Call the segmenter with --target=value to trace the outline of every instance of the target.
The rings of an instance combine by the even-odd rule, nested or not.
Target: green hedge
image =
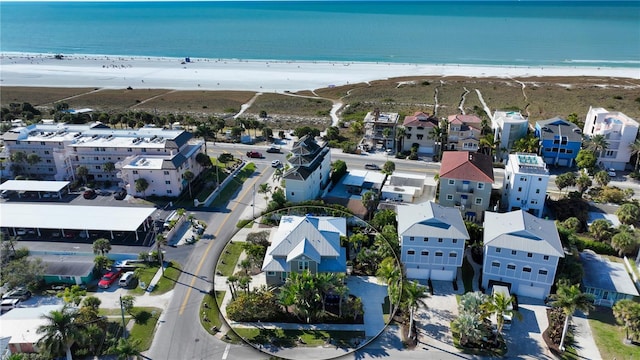
[[[575,244],[579,251],[583,251],[585,249],[589,249],[599,254],[617,256],[618,252],[608,244],[606,243],[594,241],[578,237],[575,238]]]

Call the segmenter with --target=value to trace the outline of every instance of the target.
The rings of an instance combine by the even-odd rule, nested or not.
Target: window
[[[309,261],[303,260],[298,262],[298,269],[301,271],[308,270],[309,268]]]
[[[498,268],[500,267],[500,263],[497,261],[492,261],[492,267],[496,267]]]
[[[415,250],[408,250],[407,253],[407,255],[415,255]]]
[[[52,163],[52,162],[49,158],[48,160],[47,158],[46,163]]]
[[[526,182],[527,180],[527,178],[525,177],[520,177],[520,181]]]
[[[475,204],[478,205],[482,205],[482,200],[484,199],[480,198],[476,198],[475,200]]]
[[[522,191],[522,187],[518,187],[518,192],[521,192]]]
[[[516,268],[517,267],[513,264],[508,264],[507,267],[508,270],[515,270]]]
[[[511,253],[512,255],[516,255],[517,253],[517,251],[516,250],[512,250]]]
[[[276,273],[273,271],[267,271],[267,276],[275,276]]]
[[[500,253],[501,252],[501,248],[496,248],[495,251],[496,253]]]
[[[548,255],[544,255],[543,258],[545,260],[549,260],[549,256]]]
[[[45,149],[44,154],[50,154],[50,153],[47,149],[46,151]]]
[[[536,192],[534,193],[539,194],[540,193],[540,189],[536,189]]]
[[[573,152],[573,150],[571,149],[567,149],[566,152],[568,154],[572,154]]]
[[[412,235],[409,239],[410,241],[414,241],[415,239]]]
[[[452,243],[455,244],[457,243],[458,239],[452,239]]]
[[[453,200],[453,195],[449,194],[446,196],[447,200]]]
[[[164,171],[164,175],[169,175],[169,171]]]
[[[424,256],[428,256],[429,254],[429,252],[427,251],[421,251],[421,255]]]
[[[166,182],[165,180],[165,184],[169,185],[170,183],[171,185],[171,181],[167,180]]]
[[[538,203],[537,200],[532,200],[529,202],[533,205],[536,205]]]
[[[449,255],[450,258],[453,258],[457,257],[457,253],[455,252],[450,252]]]
[[[484,189],[484,183],[479,182],[477,185],[477,188],[480,190]]]
[[[138,171],[137,170],[133,170],[133,174],[138,174]]]
[[[96,161],[99,161],[99,157],[94,157],[95,162]]]
[[[291,192],[291,195],[294,196],[295,196],[295,192]]]
[[[167,190],[167,194],[171,194],[172,192],[172,190]]]
[[[531,273],[532,269],[530,267],[526,266],[527,267],[523,267],[523,272],[530,273]]]
[[[99,178],[103,178],[103,176],[99,174],[96,176]]]
[[[527,253],[527,257],[530,258],[532,257],[532,253],[528,252],[530,253]]]
[[[132,149],[130,148],[127,149],[128,152],[132,152]]]
[[[97,165],[95,167],[96,170],[100,170],[101,168],[101,166]]]
[[[448,182],[449,185],[455,185],[455,179],[449,179]]]
[[[142,148],[141,151],[142,153],[143,151],[143,153],[147,151],[147,149],[146,148]]]
[[[539,275],[544,275],[545,277],[548,273],[548,271],[546,270],[539,270]]]
[[[435,254],[436,257],[441,257],[443,256],[443,252],[439,251],[438,250]]]
[[[422,140],[424,136],[423,134],[417,134],[417,138],[418,140]]]
[[[40,142],[40,145],[45,145],[45,142]]]
[[[429,238],[428,237],[424,237],[423,240],[424,242],[428,242],[429,240]]]
[[[442,237],[441,239],[440,237],[438,240],[439,243],[442,243],[443,241]]]

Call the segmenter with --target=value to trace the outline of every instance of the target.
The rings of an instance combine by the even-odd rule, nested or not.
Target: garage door
[[[431,279],[434,280],[439,280],[450,281],[454,279],[454,275],[453,271],[449,270],[433,270],[431,275]]]
[[[428,279],[429,275],[429,269],[408,268],[406,272],[407,272],[407,278],[412,279]]]
[[[520,285],[518,288],[517,295],[522,296],[529,297],[539,299],[543,299],[545,295],[545,289],[540,287],[536,287],[525,285]]]
[[[569,159],[559,159],[558,165],[561,166],[568,166],[569,164]]]
[[[433,147],[422,146],[418,148],[418,152],[424,154],[432,154],[434,151]]]
[[[545,157],[544,160],[546,164],[550,165],[555,163],[555,158],[553,157]]]

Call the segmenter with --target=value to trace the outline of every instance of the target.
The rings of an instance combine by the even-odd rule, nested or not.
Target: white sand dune
[[[561,66],[551,67],[524,67],[422,64],[319,62],[220,59],[206,59],[192,58],[190,62],[177,58],[83,55],[66,55],[60,60],[49,54],[1,53],[0,58],[0,86],[83,87],[116,88],[158,88],[182,90],[239,90],[273,92],[308,90],[403,76],[454,76],[477,77],[535,77],[558,76],[589,76],[640,79],[640,70],[636,68],[610,68]]]

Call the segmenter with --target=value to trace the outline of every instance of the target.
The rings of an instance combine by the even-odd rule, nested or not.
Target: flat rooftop
[[[513,162],[519,173],[548,174],[549,172],[543,159],[539,156],[535,154],[523,153],[518,153],[514,154],[509,154],[509,163]]]
[[[169,157],[162,158],[158,157],[145,157],[137,156],[129,163],[122,168],[127,169],[153,169],[158,170],[162,169],[165,158],[170,159]]]
[[[118,231],[136,231],[141,224],[156,211],[154,207],[117,207],[95,206],[83,206],[48,204],[2,203],[0,207],[0,226],[10,228],[29,228],[52,229],[87,230]]]
[[[8,180],[1,184],[0,185],[0,191],[4,190],[23,191],[33,191],[52,192],[56,192],[60,191],[71,183],[68,181],[47,181],[25,180]]]

